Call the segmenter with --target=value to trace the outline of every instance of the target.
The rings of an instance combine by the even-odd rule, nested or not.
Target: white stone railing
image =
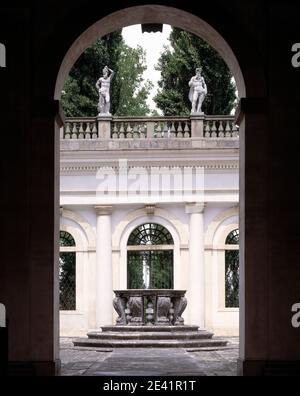
[[[239,133],[238,128],[234,121],[234,117],[226,116],[206,116],[204,120],[204,130],[203,137],[208,138],[225,138],[238,137]]]
[[[98,123],[97,118],[93,117],[88,117],[86,118],[66,118],[65,125],[61,132],[61,139],[98,139]]]
[[[181,117],[150,117],[132,118],[114,117],[112,123],[112,132],[111,137],[116,139],[129,138],[191,138],[191,121],[189,118]]]
[[[67,118],[65,125],[61,132],[61,139],[78,139],[80,140],[101,139],[163,139],[167,138],[172,139],[206,138],[238,138],[238,128],[235,124],[233,116],[215,116],[197,115],[199,116],[181,117],[98,117],[76,118]]]

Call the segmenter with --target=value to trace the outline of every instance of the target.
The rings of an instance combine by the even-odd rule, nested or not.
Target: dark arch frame
[[[228,13],[225,8],[221,10],[226,17],[220,19],[215,10],[215,4],[208,2],[202,5],[201,17],[211,25],[217,27],[220,35],[226,39],[236,56],[244,77],[245,85],[249,99],[242,98],[239,115],[240,131],[240,172],[241,176],[240,193],[240,203],[241,261],[242,271],[241,278],[245,277],[244,261],[253,261],[251,250],[246,247],[252,245],[251,239],[245,241],[246,218],[250,219],[253,213],[258,212],[264,208],[266,197],[266,188],[255,203],[255,210],[251,205],[251,199],[245,200],[245,191],[251,191],[255,189],[260,180],[267,180],[267,168],[263,168],[259,176],[253,177],[253,164],[251,160],[251,149],[261,137],[268,134],[267,110],[265,106],[267,94],[267,87],[262,54],[260,53],[258,43],[252,39],[249,30],[245,30],[238,16],[231,16],[231,6],[228,4]],[[40,46],[36,54],[37,59],[42,60],[43,67],[37,67],[33,89],[32,106],[35,110],[32,126],[32,138],[40,140],[40,128],[43,127],[43,137],[45,150],[50,147],[57,150],[59,143],[59,123],[61,119],[59,108],[58,96],[53,96],[59,71],[58,66],[71,46],[83,31],[96,22],[99,18],[118,11],[122,14],[124,10],[119,10],[119,6],[115,4],[108,4],[104,10],[100,4],[94,7],[92,14],[86,6],[81,13],[76,9],[57,20],[55,27],[49,35],[44,47]],[[245,342],[251,343],[252,332],[245,333],[246,321],[246,311],[248,316],[247,323],[255,318],[250,306],[245,306],[245,289],[242,294],[243,303],[240,310],[241,325],[240,329],[241,361],[245,356]],[[50,169],[49,190],[44,191],[40,199],[48,202],[49,193],[58,188],[58,174],[54,152],[47,152]],[[58,193],[52,213],[56,220],[49,221],[49,236],[56,245],[58,240],[57,216],[58,200]],[[256,154],[256,161],[262,164],[266,161],[268,151],[267,140],[263,139]],[[256,249],[259,253],[261,262],[268,259],[267,243],[257,239]],[[54,344],[57,344],[57,330],[58,322],[54,316],[52,320],[54,328],[51,333],[49,328],[48,333],[54,335]],[[141,15],[141,22],[156,21],[155,14],[150,12],[146,15]],[[57,251],[53,251],[53,245],[48,248],[46,256],[55,263]],[[258,336],[260,341],[257,345],[267,343],[265,330],[261,328]],[[196,15],[200,12],[191,5],[179,6]],[[265,230],[267,225],[267,218],[260,218],[260,228]],[[68,26],[66,34],[62,35],[67,19],[73,20]],[[53,120],[55,116],[57,121],[55,135],[53,135]],[[251,299],[251,303],[259,305],[259,296],[264,293],[258,293],[255,302]],[[148,3],[144,1],[133,1],[132,4],[143,5]],[[37,175],[33,180],[38,185],[41,177]],[[261,287],[267,282],[266,274]],[[125,16],[130,24],[131,16]],[[261,315],[267,317],[267,309]],[[246,147],[250,147],[248,156]],[[251,286],[251,277],[248,278]],[[247,268],[248,272],[254,270]]]

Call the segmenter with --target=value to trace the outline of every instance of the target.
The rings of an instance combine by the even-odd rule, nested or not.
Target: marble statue
[[[103,76],[99,78],[99,79],[96,84],[99,94],[99,103],[98,107],[99,115],[110,115],[110,87],[111,81],[114,75],[114,71],[108,68],[108,66],[105,66],[103,70]]]
[[[201,74],[202,70],[201,68],[197,68],[196,71],[196,75],[192,77],[189,83],[190,89],[189,95],[189,99],[192,103],[192,107],[191,114],[201,114],[202,112],[202,105],[205,98],[207,94],[207,87],[204,79]]]

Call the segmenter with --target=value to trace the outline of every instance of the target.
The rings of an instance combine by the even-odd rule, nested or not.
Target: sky
[[[171,32],[171,26],[167,25],[163,25],[163,32],[153,33],[142,33],[141,29],[141,25],[134,25],[122,29],[122,34],[124,39],[127,45],[135,48],[139,45],[146,50],[146,61],[147,69],[144,74],[144,78],[150,80],[154,84],[154,88],[152,90],[147,102],[150,108],[157,110],[155,104],[152,99],[155,95],[158,88],[157,84],[160,78],[160,72],[155,70],[155,66],[157,63],[164,46],[169,44],[168,39]]]

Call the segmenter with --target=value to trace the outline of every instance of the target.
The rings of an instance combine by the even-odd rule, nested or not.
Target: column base
[[[256,360],[244,360],[238,359],[237,365],[238,367],[238,375],[241,376],[300,376],[300,361],[278,361]]]
[[[30,362],[26,361],[22,362],[18,361],[10,361],[8,364],[8,376],[59,376],[61,371],[61,363],[60,359],[53,361],[46,361],[36,362],[38,361]]]

